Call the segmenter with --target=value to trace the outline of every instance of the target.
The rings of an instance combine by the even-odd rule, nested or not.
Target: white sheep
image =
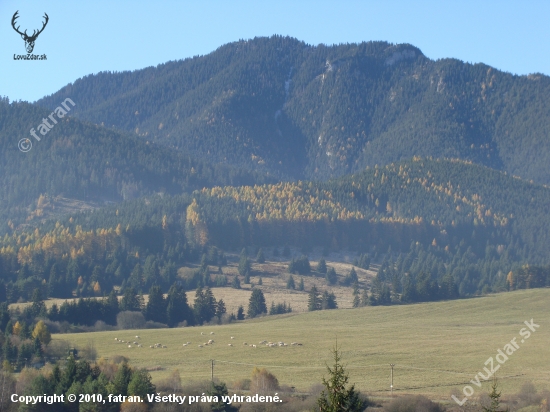
[[[128,345],[128,348],[132,348],[132,346],[130,345]]]
[[[252,348],[256,348],[256,345],[254,344],[253,343]]]
[[[135,337],[136,339],[140,339],[140,337],[136,335]]]
[[[198,345],[199,349],[200,348],[204,347],[202,345]]]
[[[233,335],[232,337],[231,335],[230,339],[234,339]]]
[[[230,343],[227,345],[232,347],[233,345]]]
[[[214,332],[210,332],[210,335],[214,335]]]
[[[208,344],[213,344],[214,342],[211,338],[208,342]]]
[[[201,335],[205,335],[204,332],[201,332]]]

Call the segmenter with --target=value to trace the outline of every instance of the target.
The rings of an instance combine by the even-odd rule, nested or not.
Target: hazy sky
[[[388,0],[368,1],[288,0],[266,1],[154,1],[125,0],[95,1],[0,0],[0,94],[15,100],[34,101],[85,75],[102,71],[132,70],[193,56],[206,54],[228,42],[276,34],[292,36],[313,45],[381,40],[397,43],[409,43],[420,48],[427,57],[434,59],[452,57],[472,63],[483,62],[504,71],[522,75],[537,72],[550,75],[550,0],[531,1],[484,0],[394,1]],[[18,25],[29,33],[41,27],[43,12],[48,13],[50,21],[35,43],[34,54],[47,54],[47,61],[28,61],[14,60],[14,54],[26,54],[23,39],[11,28],[11,17],[19,9]]]

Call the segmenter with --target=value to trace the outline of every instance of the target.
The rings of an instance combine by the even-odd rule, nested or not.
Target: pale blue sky
[[[539,72],[550,75],[550,1],[467,0],[453,1],[393,1],[389,0],[369,1],[288,0],[268,1],[183,1],[96,0],[92,1],[26,0],[1,0],[0,5],[0,94],[12,99],[34,101],[85,75],[102,71],[132,70],[193,56],[207,54],[225,43],[257,36],[288,35],[314,45],[321,43],[329,44],[381,40],[397,43],[410,43],[420,48],[427,57],[434,59],[452,57],[473,63],[483,62],[504,71],[520,74]],[[47,54],[48,61],[13,61],[13,54],[26,54],[23,40],[11,27],[11,17],[19,9],[18,24],[29,32],[41,27],[43,12],[49,13],[50,22],[36,42],[34,54]]]

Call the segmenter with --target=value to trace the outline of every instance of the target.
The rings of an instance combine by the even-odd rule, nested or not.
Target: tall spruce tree
[[[167,296],[167,321],[169,326],[172,327],[176,326],[180,322],[186,321],[188,325],[193,323],[193,317],[188,304],[186,292],[180,285],[176,283],[170,289]]]
[[[161,288],[157,285],[152,285],[149,291],[149,298],[145,308],[145,316],[147,320],[151,320],[155,322],[166,323],[166,301],[164,298]]]
[[[140,300],[136,293],[135,289],[133,287],[129,287],[125,289],[123,297],[120,303],[120,311],[140,311],[141,307]]]
[[[315,285],[313,285],[309,293],[308,300],[308,310],[311,311],[320,310],[321,308],[321,301],[318,290],[317,289]]]
[[[326,274],[327,270],[327,267],[326,262],[324,258],[321,258],[318,263],[317,268],[317,272],[322,274]]]
[[[267,313],[267,307],[265,302],[265,298],[263,293],[260,289],[257,288],[253,289],[249,302],[247,314],[249,318],[252,318],[261,315],[259,314]]]
[[[341,361],[341,357],[336,344],[332,351],[334,364],[331,369],[327,364],[327,370],[329,375],[328,379],[323,378],[323,385],[325,388],[321,393],[317,401],[317,410],[320,412],[360,412],[364,410],[366,406],[364,402],[360,399],[359,394],[355,389],[354,384],[348,387],[349,376],[345,371]]]

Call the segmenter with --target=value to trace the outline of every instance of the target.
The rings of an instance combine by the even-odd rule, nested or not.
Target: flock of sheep
[[[128,344],[128,348],[132,348],[133,347],[132,344],[136,346],[137,347],[142,347],[142,345],[136,341],[131,342],[129,341],[122,340],[115,337],[114,339],[117,343],[121,343]],[[140,338],[140,337],[136,335],[135,338],[139,340]]]
[[[260,342],[259,341],[259,345],[264,345],[268,347],[282,347],[289,346],[289,344],[281,341],[276,343],[264,340]],[[113,338],[117,343],[121,343],[128,344],[128,348],[133,348],[132,343],[136,347],[142,347],[142,345],[136,341],[131,342],[122,340],[117,338]],[[212,345],[216,342],[212,339],[210,339],[206,342],[197,346],[200,348],[207,346]],[[167,348],[167,346],[160,343],[153,344],[155,345],[150,345],[150,348]],[[258,346],[255,344],[249,344],[245,341],[242,346],[247,346],[252,348],[256,348]],[[302,346],[302,343],[292,342],[290,346]],[[191,344],[191,342],[183,343],[183,348]],[[136,335],[135,339],[139,341],[140,337]],[[228,343],[228,346],[232,347],[234,345],[232,343]],[[229,339],[233,340],[235,339],[232,335]],[[201,331],[201,335],[205,335],[205,333]],[[214,332],[210,332],[210,335],[214,335]]]

